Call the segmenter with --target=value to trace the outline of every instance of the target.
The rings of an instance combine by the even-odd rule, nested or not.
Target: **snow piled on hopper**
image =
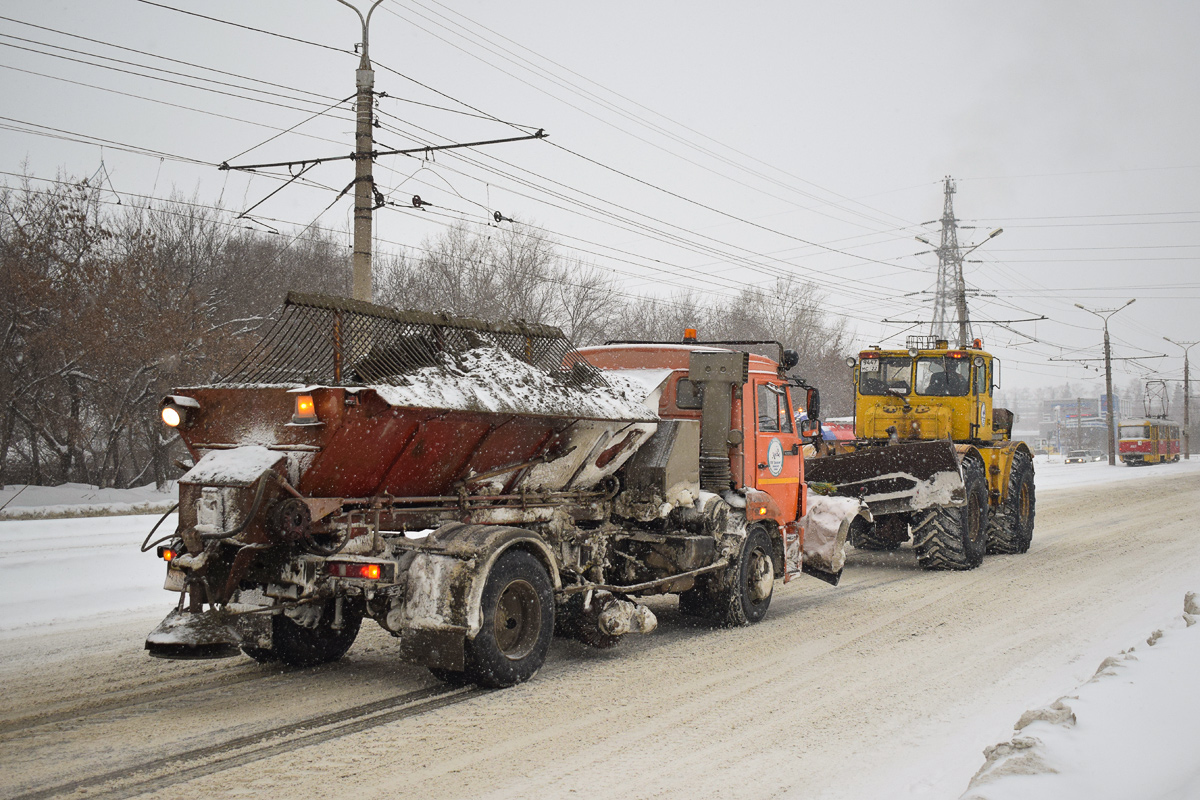
[[[607,382],[575,383],[567,372],[560,378],[518,359],[499,347],[485,345],[457,353],[438,354],[439,364],[388,377],[394,383],[369,385],[371,389],[392,406],[495,413],[609,420],[658,421],[657,413],[642,403],[649,394],[643,385],[606,376]]]

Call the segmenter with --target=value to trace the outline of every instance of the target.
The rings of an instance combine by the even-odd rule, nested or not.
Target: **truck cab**
[[[760,517],[770,518],[782,527],[800,518],[805,513],[803,438],[796,420],[798,411],[806,401],[785,375],[780,363],[762,355],[723,348],[706,343],[701,347],[686,344],[616,343],[580,349],[579,354],[595,367],[608,371],[632,371],[650,375],[661,374],[663,381],[657,412],[662,419],[703,419],[704,397],[703,384],[688,377],[691,354],[696,351],[725,352],[744,362],[745,380],[730,381],[729,423],[712,428],[726,431],[725,440],[717,445],[727,452],[730,463],[728,481],[723,486],[711,480],[705,489],[718,492],[728,489],[753,489],[771,498]]]

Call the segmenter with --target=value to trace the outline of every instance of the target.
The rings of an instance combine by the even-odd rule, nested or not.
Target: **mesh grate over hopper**
[[[400,384],[407,373],[441,364],[446,356],[456,356],[480,347],[496,347],[564,382],[579,386],[607,386],[602,374],[575,355],[572,369],[563,368],[565,358],[575,350],[558,328],[525,322],[493,323],[441,313],[396,310],[355,300],[291,292],[287,295],[281,316],[264,338],[218,385],[307,385],[352,386]]]

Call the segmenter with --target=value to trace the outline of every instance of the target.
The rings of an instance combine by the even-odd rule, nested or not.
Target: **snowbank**
[[[1184,614],[1150,635],[1145,642],[1104,660],[1093,678],[1074,692],[1045,707],[1027,711],[1016,724],[1013,739],[985,750],[986,761],[963,796],[964,800],[1092,800],[1137,798],[1144,800],[1200,798],[1200,759],[1195,755],[1200,733],[1200,628],[1193,627],[1200,608],[1191,592],[1185,600]]]
[[[1131,467],[1120,463],[1112,467],[1106,461],[1071,464],[1064,464],[1061,456],[1035,456],[1035,484],[1038,492],[1111,483],[1150,480],[1190,472],[1200,472],[1200,454],[1193,454],[1193,458],[1175,463]]]
[[[0,520],[37,519],[158,513],[164,513],[176,502],[176,491],[173,481],[162,492],[158,491],[153,484],[129,489],[102,489],[86,484],[68,483],[53,487],[32,485],[12,484],[0,488]]]
[[[154,552],[140,553],[139,546],[160,515],[10,521],[0,522],[0,637],[44,632],[47,625],[71,627],[92,624],[102,616],[122,616],[152,610],[165,612],[177,596],[162,590],[167,568]],[[177,522],[173,514],[160,526],[160,531],[174,531]]]

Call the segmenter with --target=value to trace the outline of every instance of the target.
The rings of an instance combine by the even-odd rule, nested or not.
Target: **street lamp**
[[[1185,460],[1190,460],[1190,395],[1188,350],[1200,342],[1177,342],[1164,335],[1164,340],[1181,347],[1184,353],[1184,408],[1183,431],[1183,447]]]
[[[1116,440],[1114,423],[1110,341],[1107,324],[1110,317],[1135,302],[1135,298],[1116,308],[1092,310],[1078,303],[1074,303],[1076,307],[1100,317],[1103,322],[1105,373],[1106,373],[1106,390],[1107,412],[1106,418],[1108,429],[1108,458],[1110,466],[1116,466]]]

